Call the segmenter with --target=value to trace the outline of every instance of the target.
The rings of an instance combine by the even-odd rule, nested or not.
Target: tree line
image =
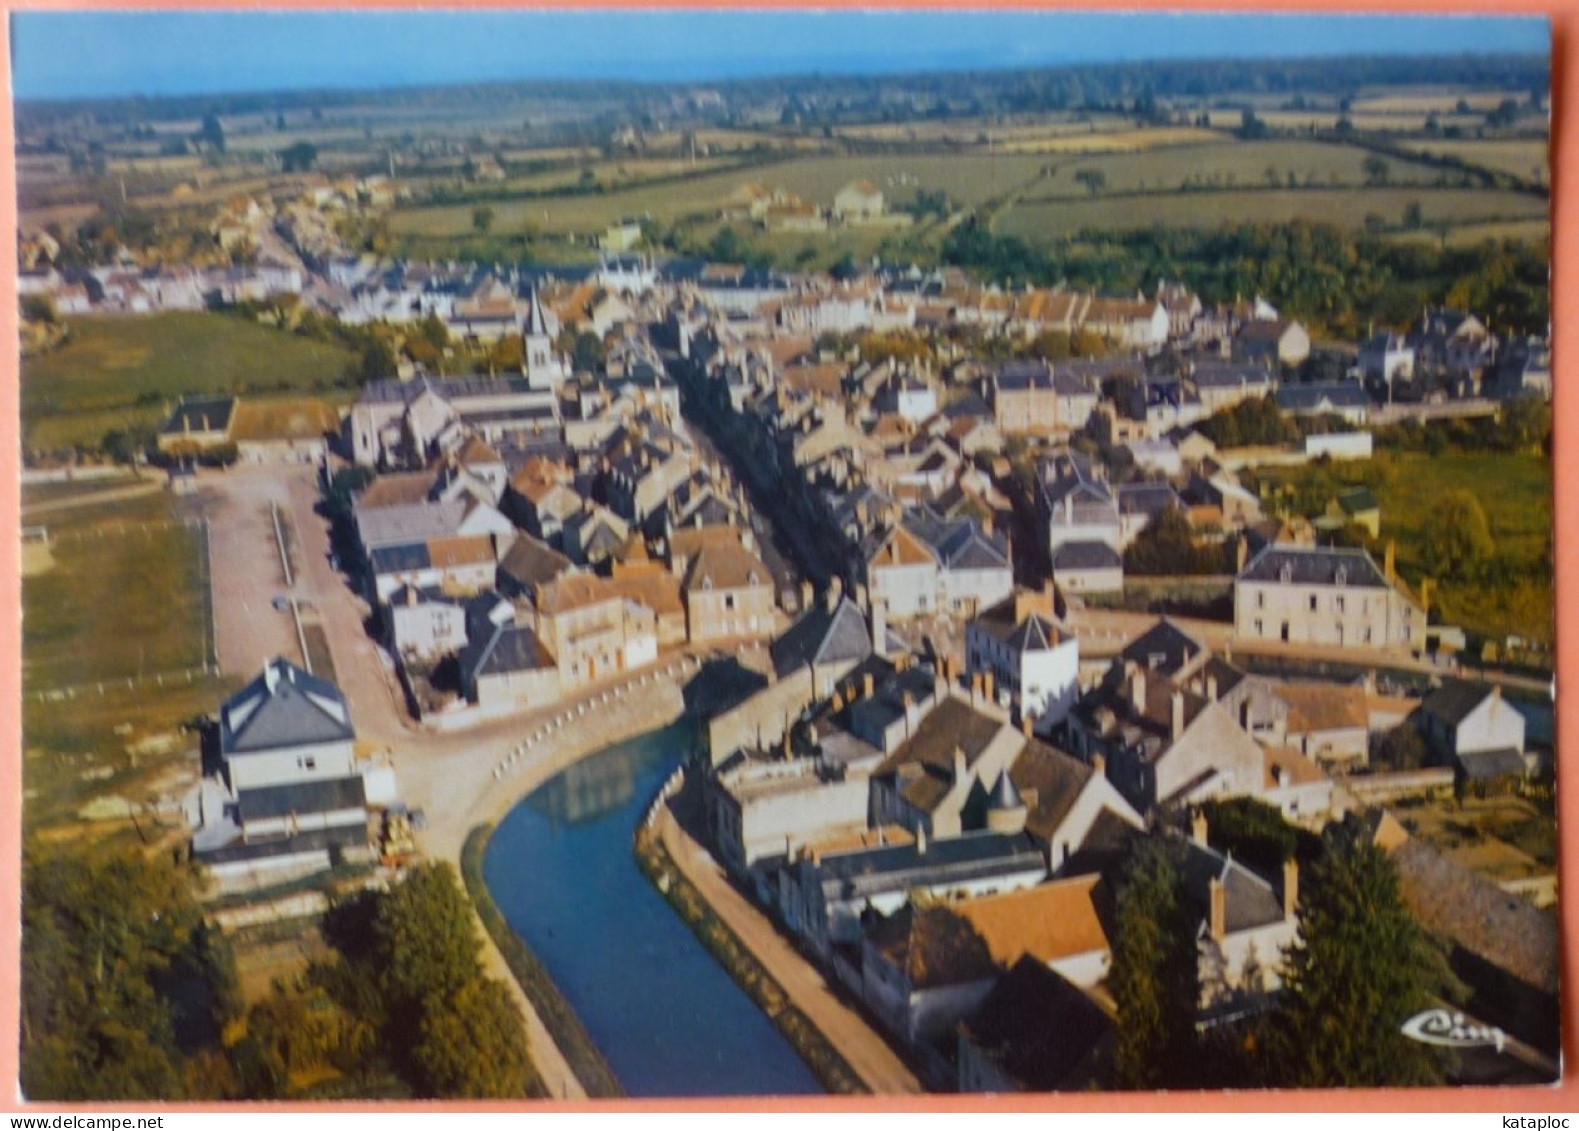
[[[367,891],[337,903],[323,924],[330,951],[249,1005],[241,994],[229,940],[205,922],[193,873],[169,861],[106,845],[47,846],[30,843],[24,857],[20,1084],[30,1100],[253,1099],[359,1096],[450,1098],[515,1098],[541,1094],[520,1016],[503,983],[484,976],[470,904],[447,863],[417,866],[388,891]]]

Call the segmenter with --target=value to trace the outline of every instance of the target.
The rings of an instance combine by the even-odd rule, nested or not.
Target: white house
[[[1036,729],[1043,733],[1063,720],[1078,698],[1079,643],[1075,637],[1062,634],[1051,621],[1051,600],[1044,594],[1017,593],[978,615],[967,625],[966,642],[967,671],[972,675],[991,673],[995,684],[1016,703],[1022,716],[1034,719]]]

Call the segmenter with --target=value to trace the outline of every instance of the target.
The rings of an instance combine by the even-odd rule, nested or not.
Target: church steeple
[[[539,287],[533,287],[526,323],[523,329],[523,370],[530,386],[534,388],[556,389],[569,375],[569,368],[564,358],[555,354],[553,341],[539,295]]]

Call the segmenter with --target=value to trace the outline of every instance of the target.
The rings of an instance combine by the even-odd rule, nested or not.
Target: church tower
[[[556,389],[569,376],[569,367],[564,358],[554,353],[554,343],[539,299],[538,288],[533,287],[527,323],[523,331],[523,369],[529,385],[535,389]]]

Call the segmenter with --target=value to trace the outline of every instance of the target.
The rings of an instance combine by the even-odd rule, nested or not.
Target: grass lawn
[[[205,659],[207,624],[200,533],[172,520],[169,498],[161,493],[107,505],[45,515],[53,542],[54,569],[25,579],[23,590],[23,683],[24,693],[200,666]]]
[[[38,451],[68,448],[77,443],[96,443],[112,428],[159,423],[167,405],[187,393],[237,393],[250,394],[324,392],[339,386],[352,356],[348,350],[233,317],[204,313],[170,313],[147,316],[73,318],[71,338],[60,348],[42,356],[22,359],[21,406],[25,445]]]
[[[1030,240],[1075,232],[1088,228],[1126,230],[1157,225],[1214,228],[1225,223],[1281,223],[1302,219],[1359,229],[1368,215],[1375,214],[1388,223],[1401,223],[1406,206],[1418,200],[1426,225],[1439,221],[1452,224],[1501,220],[1537,221],[1547,217],[1548,202],[1530,195],[1499,190],[1440,189],[1424,186],[1380,188],[1320,189],[1293,191],[1220,191],[1119,196],[1020,203],[1000,215],[996,231]]]
[[[1421,452],[1382,452],[1369,461],[1259,471],[1261,479],[1290,489],[1284,501],[1294,513],[1317,514],[1340,486],[1369,484],[1381,503],[1381,537],[1396,540],[1399,572],[1415,586],[1425,574],[1421,553],[1434,505],[1442,492],[1467,489],[1480,500],[1500,552],[1519,565],[1517,580],[1494,588],[1443,581],[1432,599],[1446,620],[1497,638],[1511,633],[1549,643],[1553,637],[1554,598],[1550,554],[1552,535],[1552,472],[1548,461],[1536,455],[1450,450],[1436,457]]]

